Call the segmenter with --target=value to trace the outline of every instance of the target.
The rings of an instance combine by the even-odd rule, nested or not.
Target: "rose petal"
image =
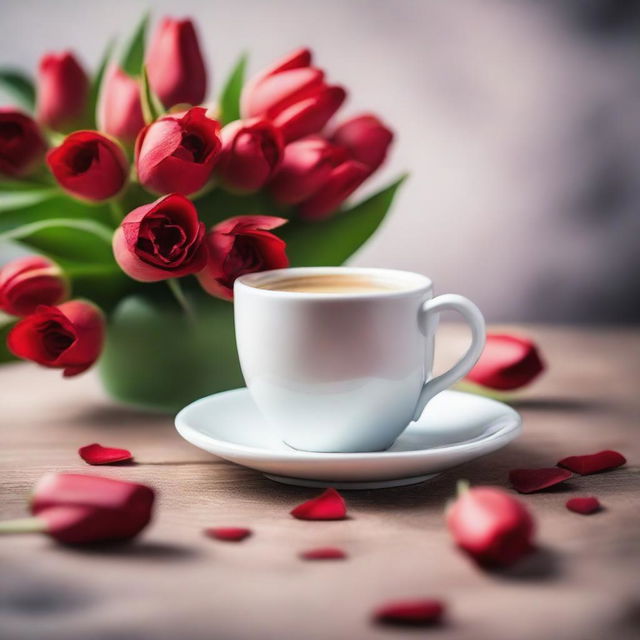
[[[396,601],[383,604],[374,611],[374,619],[378,622],[388,624],[393,624],[415,626],[435,624],[440,622],[447,606],[443,601],[435,599],[420,599],[418,600]]]
[[[301,504],[296,507],[290,512],[293,517],[304,520],[338,520],[346,518],[346,505],[344,500],[340,494],[333,488],[329,488],[319,496]]]
[[[241,527],[211,527],[204,530],[205,535],[218,540],[236,542],[242,541],[253,533],[250,529]]]
[[[104,447],[98,443],[94,443],[80,448],[78,452],[81,458],[90,465],[101,465],[110,464],[130,460],[134,457],[131,452],[125,449],[108,447]]]
[[[626,461],[625,457],[617,451],[609,450],[604,450],[594,454],[567,457],[560,460],[557,464],[581,475],[587,475],[615,468],[624,465]]]
[[[531,493],[545,489],[567,480],[573,475],[568,471],[554,467],[552,468],[530,469],[517,469],[509,472],[509,479],[514,489],[521,493]]]
[[[569,499],[566,503],[566,508],[571,511],[585,515],[591,514],[601,509],[601,505],[598,499],[592,496],[586,497],[577,497]]]
[[[311,560],[340,559],[343,559],[347,557],[344,551],[335,547],[321,547],[320,548],[310,549],[299,554],[302,559]]]

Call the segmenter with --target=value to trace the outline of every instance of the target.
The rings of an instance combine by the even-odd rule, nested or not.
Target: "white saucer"
[[[263,419],[245,387],[209,396],[194,402],[180,411],[175,420],[177,430],[183,438],[198,447],[227,460],[261,472],[270,479],[287,484],[316,487],[332,486],[343,489],[365,489],[400,486],[422,482],[445,470],[501,448],[518,436],[521,430],[521,417],[515,410],[500,402],[480,396],[456,391],[443,391],[432,400],[419,421],[411,424],[388,450],[380,452],[354,453],[319,453],[294,450],[279,440]]]

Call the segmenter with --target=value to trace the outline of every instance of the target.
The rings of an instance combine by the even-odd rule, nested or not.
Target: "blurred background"
[[[3,0],[0,10],[0,61],[33,73],[43,52],[71,47],[85,64],[96,66],[108,37],[128,34],[144,10],[152,7],[155,21],[164,14],[196,18],[213,82],[213,97],[241,50],[251,50],[251,74],[304,43],[311,46],[330,80],[350,88],[352,95],[340,117],[366,110],[377,112],[398,134],[389,164],[355,197],[361,197],[407,169],[411,175],[385,224],[368,245],[351,260],[355,265],[403,268],[422,272],[434,278],[437,291],[463,293],[477,302],[490,321],[516,321],[636,324],[640,321],[640,3],[629,0],[558,0],[554,2],[493,0],[323,0],[145,1]]]

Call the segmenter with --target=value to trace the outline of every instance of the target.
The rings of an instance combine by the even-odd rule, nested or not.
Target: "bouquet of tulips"
[[[334,124],[333,118],[348,95],[342,87],[330,84],[307,48],[297,50],[245,82],[246,55],[238,61],[215,101],[210,99],[205,62],[192,20],[163,19],[146,47],[147,16],[123,47],[109,46],[95,74],[91,78],[72,52],[50,53],[41,59],[35,84],[25,73],[0,69],[0,85],[12,92],[21,105],[0,108],[0,243],[27,249],[0,270],[1,339],[9,346],[2,359],[18,357],[63,370],[65,376],[77,375],[95,363],[103,348],[110,315],[123,299],[142,290],[169,292],[188,315],[193,312],[192,299],[201,293],[232,301],[234,279],[245,273],[288,266],[340,264],[364,243],[382,221],[401,179],[352,208],[344,202],[383,163],[394,134],[373,114],[360,115]]]

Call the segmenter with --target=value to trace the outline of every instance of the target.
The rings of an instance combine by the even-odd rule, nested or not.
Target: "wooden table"
[[[633,638],[640,622],[640,473],[640,331],[529,327],[522,330],[538,340],[550,366],[547,374],[515,403],[524,416],[524,435],[508,448],[413,487],[346,493],[351,519],[339,522],[319,523],[298,521],[287,515],[291,507],[318,492],[276,484],[258,474],[218,460],[181,440],[174,430],[171,417],[138,413],[112,405],[103,395],[93,373],[71,381],[27,363],[0,368],[1,418],[0,517],[21,517],[30,487],[44,472],[55,470],[96,473],[148,483],[160,490],[157,517],[140,541],[125,548],[84,551],[62,547],[39,535],[0,538],[0,637],[9,640],[163,639],[284,640],[432,637],[481,640],[592,640]],[[476,484],[506,485],[510,468],[550,466],[563,456],[597,451],[603,448],[616,448],[628,456],[628,466],[611,472],[572,479],[564,488],[523,497],[538,518],[541,552],[504,573],[483,573],[454,548],[443,525],[443,507],[461,476]],[[370,622],[370,611],[383,600],[426,595],[442,596],[450,605],[447,625],[429,631],[378,627]],[[89,468],[77,457],[77,447],[94,441],[132,449],[138,462],[136,466]],[[237,545],[205,539],[201,529],[214,525],[248,525],[256,531],[253,537]],[[344,562],[303,562],[295,554],[306,547],[329,544],[344,547],[351,556]],[[593,494],[601,499],[606,511],[587,517],[568,512],[563,505],[570,495]],[[441,360],[462,349],[465,333],[457,327],[447,327],[441,340]]]

